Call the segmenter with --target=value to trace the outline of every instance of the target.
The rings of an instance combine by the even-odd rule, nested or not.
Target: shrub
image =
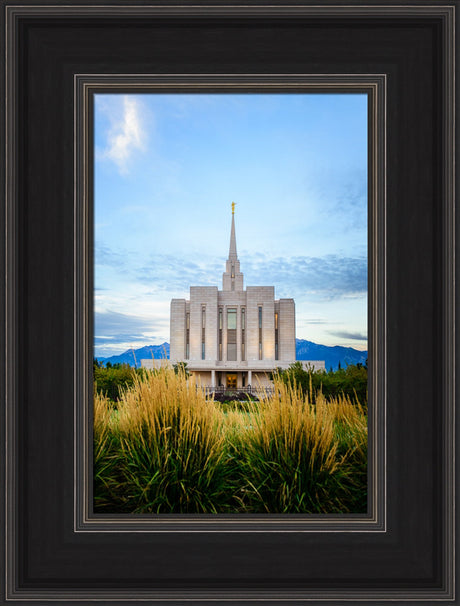
[[[116,364],[106,367],[100,366],[95,364],[93,368],[93,377],[95,388],[97,392],[106,396],[113,401],[118,401],[120,396],[120,389],[131,387],[134,383],[134,379],[136,375],[136,371],[128,364]]]

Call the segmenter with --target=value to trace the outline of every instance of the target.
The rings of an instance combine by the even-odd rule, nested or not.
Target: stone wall
[[[170,316],[170,358],[172,361],[185,359],[185,340],[186,304],[186,299],[171,299]]]
[[[295,306],[294,299],[290,298],[291,299],[279,299],[279,352],[278,359],[281,361],[292,361],[296,359],[295,340]]]

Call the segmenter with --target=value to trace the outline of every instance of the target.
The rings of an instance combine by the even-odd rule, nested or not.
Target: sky
[[[169,342],[169,315],[171,298],[188,298],[190,285],[210,285],[222,288],[222,275],[228,255],[231,223],[231,202],[236,201],[235,216],[237,251],[246,286],[275,285],[275,298],[294,297],[296,306],[296,336],[317,343],[367,350],[367,98],[364,94],[152,94],[100,94],[95,96],[95,166],[94,209],[95,267],[95,356],[104,357],[147,345]]]

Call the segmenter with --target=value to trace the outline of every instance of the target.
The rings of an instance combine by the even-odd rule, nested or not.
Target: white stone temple
[[[190,286],[190,299],[172,299],[170,321],[170,363],[184,362],[200,384],[207,387],[222,387],[233,389],[270,385],[269,373],[278,367],[285,369],[296,360],[295,329],[295,304],[292,298],[276,299],[274,286],[245,286],[237,253],[234,210],[236,205],[232,202],[232,218],[229,253],[222,282],[222,291],[216,286]],[[317,369],[324,368],[324,361],[310,361],[305,363]],[[142,360],[142,366],[152,366],[153,360]]]

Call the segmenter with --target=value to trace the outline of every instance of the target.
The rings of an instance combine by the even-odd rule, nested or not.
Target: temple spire
[[[237,259],[237,255],[236,240],[235,231],[234,212],[236,203],[232,201],[232,218],[231,231],[229,251],[229,260],[235,260]]]
[[[230,241],[229,252],[229,256],[226,262],[226,270],[223,275],[223,291],[243,291],[243,275],[240,270],[240,264],[237,255],[234,214],[236,203],[232,201],[232,217]]]

